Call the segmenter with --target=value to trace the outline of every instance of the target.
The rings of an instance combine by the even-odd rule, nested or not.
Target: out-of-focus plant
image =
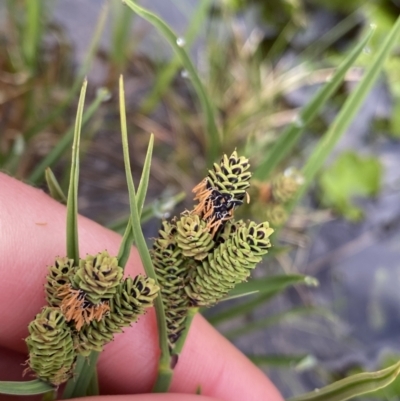
[[[345,217],[350,220],[356,221],[361,219],[363,215],[362,210],[352,202],[354,197],[358,197],[373,196],[379,193],[381,185],[382,166],[376,157],[362,156],[354,152],[347,152],[339,156],[337,160],[320,174],[319,179],[320,196],[323,205],[332,208]]]
[[[62,150],[58,152],[57,158],[63,155],[71,142],[73,128],[66,132],[74,120],[70,109],[80,88],[82,80],[88,72],[97,50],[107,14],[107,6],[102,10],[88,50],[80,69],[75,74],[70,66],[73,64],[70,44],[61,30],[54,27],[49,19],[48,1],[24,0],[22,1],[8,1],[3,11],[6,16],[3,20],[8,29],[2,30],[1,39],[6,45],[0,47],[0,71],[1,75],[0,88],[2,95],[0,99],[0,117],[4,126],[0,140],[0,168],[21,178],[25,178],[42,157],[46,157],[60,140],[66,144]],[[107,96],[103,95],[108,91],[102,90],[99,101],[95,103],[97,109]],[[38,175],[42,177],[46,164]]]

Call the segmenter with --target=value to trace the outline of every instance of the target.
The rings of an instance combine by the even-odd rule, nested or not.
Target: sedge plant
[[[69,379],[64,394],[64,399],[97,393],[95,368],[98,354],[121,328],[135,321],[144,310],[154,304],[156,309],[161,354],[158,376],[153,391],[163,392],[168,390],[180,353],[184,352],[184,344],[192,319],[199,307],[208,307],[231,296],[243,294],[258,287],[253,280],[243,283],[270,248],[272,229],[267,221],[259,223],[235,220],[235,210],[248,202],[251,173],[249,159],[236,150],[222,156],[219,163],[213,163],[206,176],[194,189],[194,205],[191,209],[170,220],[164,220],[151,250],[148,249],[139,223],[148,184],[153,138],[151,137],[141,180],[136,193],[130,169],[123,84],[122,77],[120,83],[120,110],[124,157],[130,200],[131,213],[118,255],[110,255],[102,249],[96,255],[80,256],[77,226],[77,194],[79,171],[79,147],[86,83],[82,87],[75,126],[69,190],[67,196],[67,238],[65,257],[56,257],[46,279],[46,305],[29,325],[29,335],[26,341],[29,350],[28,369],[37,379],[26,383],[0,382],[0,393],[25,395],[45,393],[54,394],[57,386]],[[346,102],[331,129],[324,135],[312,156],[299,174],[268,175],[267,200],[273,204],[282,203],[288,212],[304,192],[336,142],[344,132],[381,70],[400,34],[400,19],[389,34],[379,53],[374,58],[362,81]],[[364,373],[346,378],[315,392],[295,397],[295,401],[310,400],[345,400],[386,386],[396,378],[400,371],[399,362],[388,368],[374,373]],[[210,101],[184,49],[176,51],[192,76],[202,104],[207,115],[206,120],[215,138],[216,126]],[[133,240],[138,248],[147,276],[123,279],[123,271]],[[127,5],[159,28],[170,42],[176,43],[177,36],[161,19],[132,2],[127,0]],[[346,71],[340,70],[319,94],[319,100],[325,99],[335,88],[332,82],[338,83]],[[285,137],[298,139],[311,116],[303,119]],[[288,140],[281,143],[280,154],[285,154],[294,141]],[[62,193],[54,185],[54,190],[62,198]],[[54,182],[52,176],[48,172],[48,182]],[[284,288],[287,283],[277,285],[277,289]],[[351,57],[358,56],[355,50]]]

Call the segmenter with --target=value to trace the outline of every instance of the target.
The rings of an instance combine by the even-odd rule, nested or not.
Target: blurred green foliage
[[[331,207],[346,218],[352,221],[357,221],[361,219],[363,215],[362,209],[354,204],[354,197],[376,196],[381,188],[382,167],[378,159],[372,156],[363,156],[353,152],[347,152],[340,155],[334,163],[323,171],[319,177],[319,185],[322,204],[327,207]]]

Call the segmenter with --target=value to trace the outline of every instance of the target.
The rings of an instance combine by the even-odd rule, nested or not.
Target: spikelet
[[[250,186],[249,181],[251,177],[251,172],[247,171],[250,166],[248,160],[244,157],[238,157],[237,153],[235,150],[230,157],[224,155],[219,164],[214,163],[213,168],[209,171],[208,176],[193,189],[195,196],[194,200],[198,202],[191,214],[198,215],[207,222],[208,227],[213,235],[217,233],[221,226],[233,217],[233,212],[236,207],[242,204],[247,194],[247,190]]]
[[[272,184],[272,195],[274,199],[275,203],[285,203],[292,199],[295,194],[304,181],[303,177],[299,171],[293,168],[287,168],[284,172],[273,179]]]
[[[261,213],[262,217],[268,220],[273,227],[278,227],[284,224],[286,221],[288,217],[285,207],[280,204],[276,204],[272,203],[273,204],[268,204],[264,207],[261,209]]]
[[[84,259],[81,259],[72,280],[72,284],[66,284],[59,288],[58,295],[62,300],[60,307],[68,322],[73,321],[78,332],[82,328],[84,324],[88,324],[94,320],[100,321],[109,311],[109,299],[113,297],[121,281],[123,273],[123,269],[118,264],[117,258],[110,256],[106,250],[95,256],[89,255]]]
[[[88,254],[85,259],[81,259],[79,263],[79,267],[76,272],[73,281],[74,288],[82,290],[86,293],[87,300],[94,304],[98,304],[100,302],[113,297],[117,290],[117,288],[122,279],[123,273],[123,269],[118,265],[118,261],[116,257],[111,257],[106,250],[94,256]]]
[[[69,284],[75,272],[74,262],[73,259],[69,259],[66,257],[58,257],[55,261],[54,265],[49,267],[45,287],[46,299],[49,305],[53,307],[59,307],[61,303],[62,299],[59,293],[59,288],[65,285]]]
[[[171,350],[185,327],[185,323],[189,307],[189,301],[184,290],[184,285],[187,275],[188,267],[183,257],[181,249],[177,246],[176,237],[177,231],[175,221],[171,222],[163,221],[161,229],[159,231],[159,237],[155,240],[151,254],[154,267],[160,287],[160,291],[165,310],[168,339]]]
[[[129,277],[119,284],[116,293],[110,301],[110,312],[99,321],[94,320],[88,324],[85,324],[79,332],[74,333],[74,342],[77,352],[83,356],[88,356],[91,351],[102,352],[104,345],[113,339],[114,334],[122,332],[122,329],[135,322],[139,316],[144,314],[147,308],[152,307],[154,300],[158,294],[159,288],[153,279],[139,275],[133,279]]]
[[[183,257],[192,257],[196,260],[201,260],[205,258],[210,250],[214,247],[213,237],[210,233],[207,227],[207,223],[197,215],[183,215],[176,223],[177,232],[175,237],[177,245],[181,249]]]
[[[256,265],[268,251],[268,248],[271,246],[269,238],[273,231],[267,222],[258,225],[252,221],[247,226],[242,222],[237,222],[237,230],[231,230],[231,235],[225,238],[223,243],[211,253],[208,256],[196,269],[192,269],[189,273],[189,278],[185,287],[186,292],[191,301],[194,306],[211,306],[226,295],[236,284],[246,280]]]
[[[28,326],[30,335],[25,339],[29,350],[28,369],[32,370],[38,378],[57,386],[66,381],[72,377],[76,354],[74,349],[72,335],[63,315],[59,309],[47,307],[45,307]]]

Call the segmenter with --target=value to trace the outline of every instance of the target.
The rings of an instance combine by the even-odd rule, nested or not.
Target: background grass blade
[[[150,168],[153,148],[154,142],[154,137],[152,134],[150,138],[147,151],[143,169],[139,184],[137,196],[137,207],[140,218],[142,213],[145,199],[147,191],[150,174]],[[122,240],[117,258],[121,267],[125,268],[126,263],[129,257],[134,238],[133,234],[132,225],[132,221],[130,217],[129,219]],[[141,218],[140,221],[141,224]]]
[[[343,81],[347,72],[353,65],[356,60],[363,51],[374,30],[372,28],[364,39],[359,43],[338,68],[331,80],[322,87],[300,112],[297,120],[290,124],[271,148],[263,162],[258,167],[254,173],[254,177],[261,180],[266,180],[270,175],[274,169],[289,153],[297,143],[305,129],[319,113],[329,99],[335,92]]]
[[[310,359],[310,355],[304,354],[300,355],[246,355],[252,362],[258,366],[282,367],[287,368],[293,368],[293,365],[300,365],[304,361]]]
[[[45,172],[45,176],[46,182],[50,192],[51,197],[56,200],[64,204],[68,203],[67,202],[67,198],[63,191],[62,190],[58,182],[51,169],[50,168],[46,168]]]
[[[314,286],[318,285],[318,281],[314,278],[309,276],[295,275],[279,275],[266,278],[252,280],[247,283],[241,283],[227,295],[230,296],[238,296],[253,291],[257,291],[256,296],[248,295],[251,299],[239,305],[233,305],[207,318],[209,322],[215,325],[250,312],[260,305],[264,304],[292,285],[299,284]]]
[[[288,401],[344,401],[385,387],[391,383],[400,374],[400,361],[390,367],[380,371],[357,374],[338,381],[321,389],[295,397],[289,399]]]
[[[389,56],[392,50],[398,43],[400,32],[400,16],[391,30],[382,46],[375,56],[361,81],[347,99],[336,118],[315,149],[307,161],[302,171],[305,179],[305,183],[300,189],[296,197],[288,208],[291,208],[296,203],[305,192],[313,179],[338,141],[348,128],[354,117],[360,108],[363,102],[378,78],[384,66],[385,62]]]
[[[77,226],[78,206],[78,192],[79,170],[79,157],[80,139],[82,124],[82,119],[85,97],[87,85],[87,81],[85,80],[82,86],[81,92],[79,100],[74,133],[70,177],[67,201],[67,224],[66,228],[67,234],[67,256],[73,259],[76,264],[79,259],[78,228]]]
[[[41,19],[44,17],[45,11],[45,1],[33,0],[25,0],[25,5],[26,11],[24,28],[22,32],[23,33],[22,42],[22,48],[26,64],[29,68],[32,71],[36,70],[40,44],[42,37],[43,28]]]
[[[130,48],[131,42],[129,36],[129,32],[132,24],[133,14],[127,13],[125,8],[119,1],[115,2],[115,0],[112,4],[113,8],[112,39],[112,44],[110,50],[110,57],[113,63],[120,69],[127,63],[129,55],[128,52]]]
[[[34,185],[39,184],[43,179],[46,168],[54,165],[67,150],[73,140],[75,126],[73,125],[64,135],[58,142],[57,144],[47,155],[34,169],[28,178],[28,182]],[[83,127],[92,117],[99,107],[101,103],[107,99],[110,94],[108,90],[103,88],[98,91],[95,99],[90,105],[83,115],[82,122]]]
[[[125,104],[125,99],[123,82],[123,78],[121,75],[119,84],[120,88],[120,107],[121,129],[123,148],[123,154],[129,194],[131,215],[132,229],[140,257],[147,276],[153,278],[157,283],[157,278],[153,267],[150,255],[141,227],[137,201],[134,184],[131,171],[129,154]],[[163,303],[159,295],[155,300],[155,306],[159,340],[159,344],[161,351],[157,381],[153,389],[154,392],[166,392],[172,379],[171,360],[169,352],[167,337],[166,322]]]
[[[273,325],[285,322],[289,322],[301,316],[316,312],[316,308],[310,307],[298,307],[265,318],[257,319],[256,321],[245,323],[247,324],[242,326],[235,329],[230,329],[225,335],[228,339],[232,340],[243,335],[253,332],[257,330],[264,329]]]
[[[70,90],[63,101],[48,114],[45,118],[26,130],[24,133],[26,140],[30,139],[43,130],[63,114],[75,97],[81,85],[82,81],[88,73],[93,59],[96,54],[107,17],[108,13],[108,2],[106,2],[100,13],[97,24],[88,49],[85,53],[85,58],[79,70],[76,78]],[[39,0],[32,2],[40,2]],[[29,0],[27,1],[31,2],[33,1]]]
[[[238,296],[247,292],[256,291],[264,294],[269,293],[273,293],[277,291],[283,291],[288,287],[295,284],[304,284],[308,286],[318,286],[318,280],[313,277],[309,276],[299,275],[279,275],[263,278],[257,279],[253,279],[247,282],[238,284],[233,290],[229,292],[228,296]]]
[[[141,107],[141,111],[146,114],[151,112],[156,106],[160,99],[167,90],[171,82],[181,65],[179,56],[176,54],[172,59],[168,65],[164,67],[157,73],[153,87],[151,91],[144,101]],[[184,36],[184,40],[186,43],[186,48],[189,49],[194,40],[198,37],[198,33],[206,18],[211,4],[211,0],[203,0],[197,4],[199,5],[193,13],[190,21],[189,21],[187,30]]]
[[[177,194],[167,198],[156,199],[149,204],[143,207],[141,215],[141,223],[147,222],[149,220],[154,217],[161,218],[167,213],[171,211],[178,203],[185,199],[186,193],[182,191]],[[117,232],[124,233],[130,217],[124,217],[126,218],[119,219],[107,225],[108,228]]]
[[[206,121],[207,142],[208,150],[207,148],[208,162],[209,164],[215,160],[221,152],[221,141],[215,120],[215,113],[211,102],[193,64],[184,48],[178,45],[178,37],[173,31],[161,18],[141,7],[131,0],[122,0],[127,6],[140,16],[152,24],[155,28],[159,30],[162,35],[169,43],[181,60],[183,66],[189,75],[192,83],[196,91],[200,101]]]
[[[53,392],[54,388],[50,385],[40,380],[33,380],[31,381],[22,382],[4,381],[0,381],[0,394],[17,395],[28,395],[43,394],[49,392]]]

